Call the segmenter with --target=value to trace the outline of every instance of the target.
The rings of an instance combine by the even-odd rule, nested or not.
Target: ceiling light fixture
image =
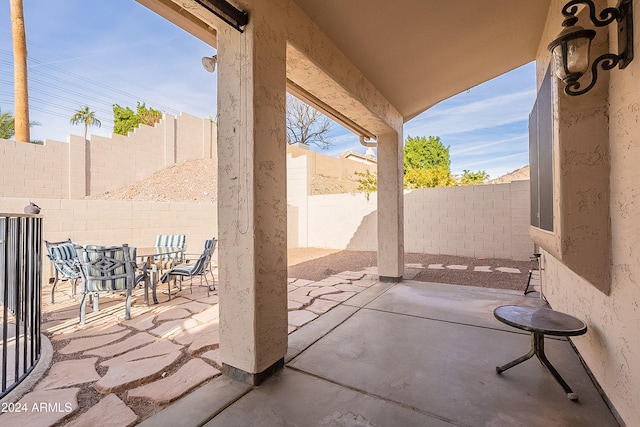
[[[600,20],[596,15],[595,5],[592,0],[572,0],[565,4],[561,11],[565,17],[562,24],[564,28],[557,38],[548,45],[548,50],[552,52],[556,74],[565,84],[564,92],[568,95],[573,96],[584,94],[594,86],[597,80],[597,68],[600,63],[603,70],[610,70],[617,65],[623,70],[633,59],[633,21],[632,0],[621,0],[617,7],[604,8],[599,14]],[[602,27],[616,21],[618,26],[618,54],[607,53],[596,58],[591,66],[591,82],[582,89],[579,80],[590,67],[590,45],[597,32],[575,25],[578,21],[577,14],[579,10],[579,3],[588,6],[590,19],[595,27]]]

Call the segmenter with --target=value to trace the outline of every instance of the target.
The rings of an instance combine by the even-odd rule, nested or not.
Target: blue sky
[[[91,128],[88,133],[109,136],[113,128],[112,103],[134,108],[139,100],[149,106],[175,115],[182,111],[201,117],[216,117],[217,75],[208,73],[201,67],[201,58],[215,53],[214,49],[132,0],[89,1],[85,0],[25,0],[24,4],[25,22],[28,45],[29,87],[31,120],[41,124],[32,128],[32,139],[50,139],[66,141],[68,133],[82,135],[82,127],[69,125],[69,119],[81,106],[88,105],[102,122],[102,128]],[[442,102],[405,124],[404,136],[439,136],[443,143],[450,148],[452,173],[460,174],[464,169],[485,170],[494,178],[528,164],[528,116],[535,99],[535,64],[529,64]],[[0,111],[13,111],[13,63],[9,3],[3,1],[0,10]],[[322,153],[334,156],[348,150],[365,153],[357,137],[335,123],[332,132],[333,146]]]

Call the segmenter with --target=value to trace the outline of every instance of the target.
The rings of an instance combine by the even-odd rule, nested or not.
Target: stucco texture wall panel
[[[591,155],[572,156],[573,165],[597,163],[608,153],[610,165],[607,180],[602,180],[608,185],[609,201],[604,206],[588,191],[588,180],[576,183],[571,189],[587,210],[592,208],[594,203],[600,203],[599,208],[609,209],[611,253],[606,269],[611,273],[611,286],[608,294],[599,291],[593,284],[573,272],[563,260],[544,252],[543,257],[542,283],[544,295],[555,309],[569,313],[585,321],[589,329],[586,335],[574,338],[573,342],[616,411],[628,426],[636,425],[640,419],[640,335],[637,330],[640,323],[640,180],[640,96],[639,90],[640,62],[637,57],[625,70],[615,69],[605,75],[610,79],[599,99],[609,108],[596,110],[600,120],[591,120],[586,123],[585,133],[594,135],[608,129],[608,142],[601,144],[601,150],[590,150]],[[560,28],[561,16],[559,12],[565,1],[554,0],[545,32],[538,55],[539,73],[546,67],[548,56],[543,46],[556,35]],[[616,1],[596,1],[598,8],[616,5]],[[640,16],[636,5],[634,27],[640,28]],[[639,51],[639,37],[635,36],[635,50]],[[579,244],[576,249],[579,256],[585,247]],[[608,126],[597,125],[608,118]],[[615,43],[610,43],[610,50],[615,51]]]

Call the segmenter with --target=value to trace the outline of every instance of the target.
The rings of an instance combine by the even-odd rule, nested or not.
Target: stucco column
[[[218,183],[220,311],[220,349],[224,372],[232,377],[255,385],[282,365],[287,349],[287,254],[285,115],[286,107],[286,23],[280,1],[256,2],[249,12],[249,22],[243,34],[227,26],[218,31],[218,80],[218,110],[219,114],[218,139]]]
[[[404,172],[403,161],[403,152],[402,133],[392,133],[378,135],[378,252],[378,273],[381,281],[396,282],[401,280],[404,269],[404,247],[403,176]]]

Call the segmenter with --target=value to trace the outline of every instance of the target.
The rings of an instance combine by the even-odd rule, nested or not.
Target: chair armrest
[[[191,261],[196,261],[203,255],[200,253],[183,253],[182,259],[184,263],[187,263]]]

